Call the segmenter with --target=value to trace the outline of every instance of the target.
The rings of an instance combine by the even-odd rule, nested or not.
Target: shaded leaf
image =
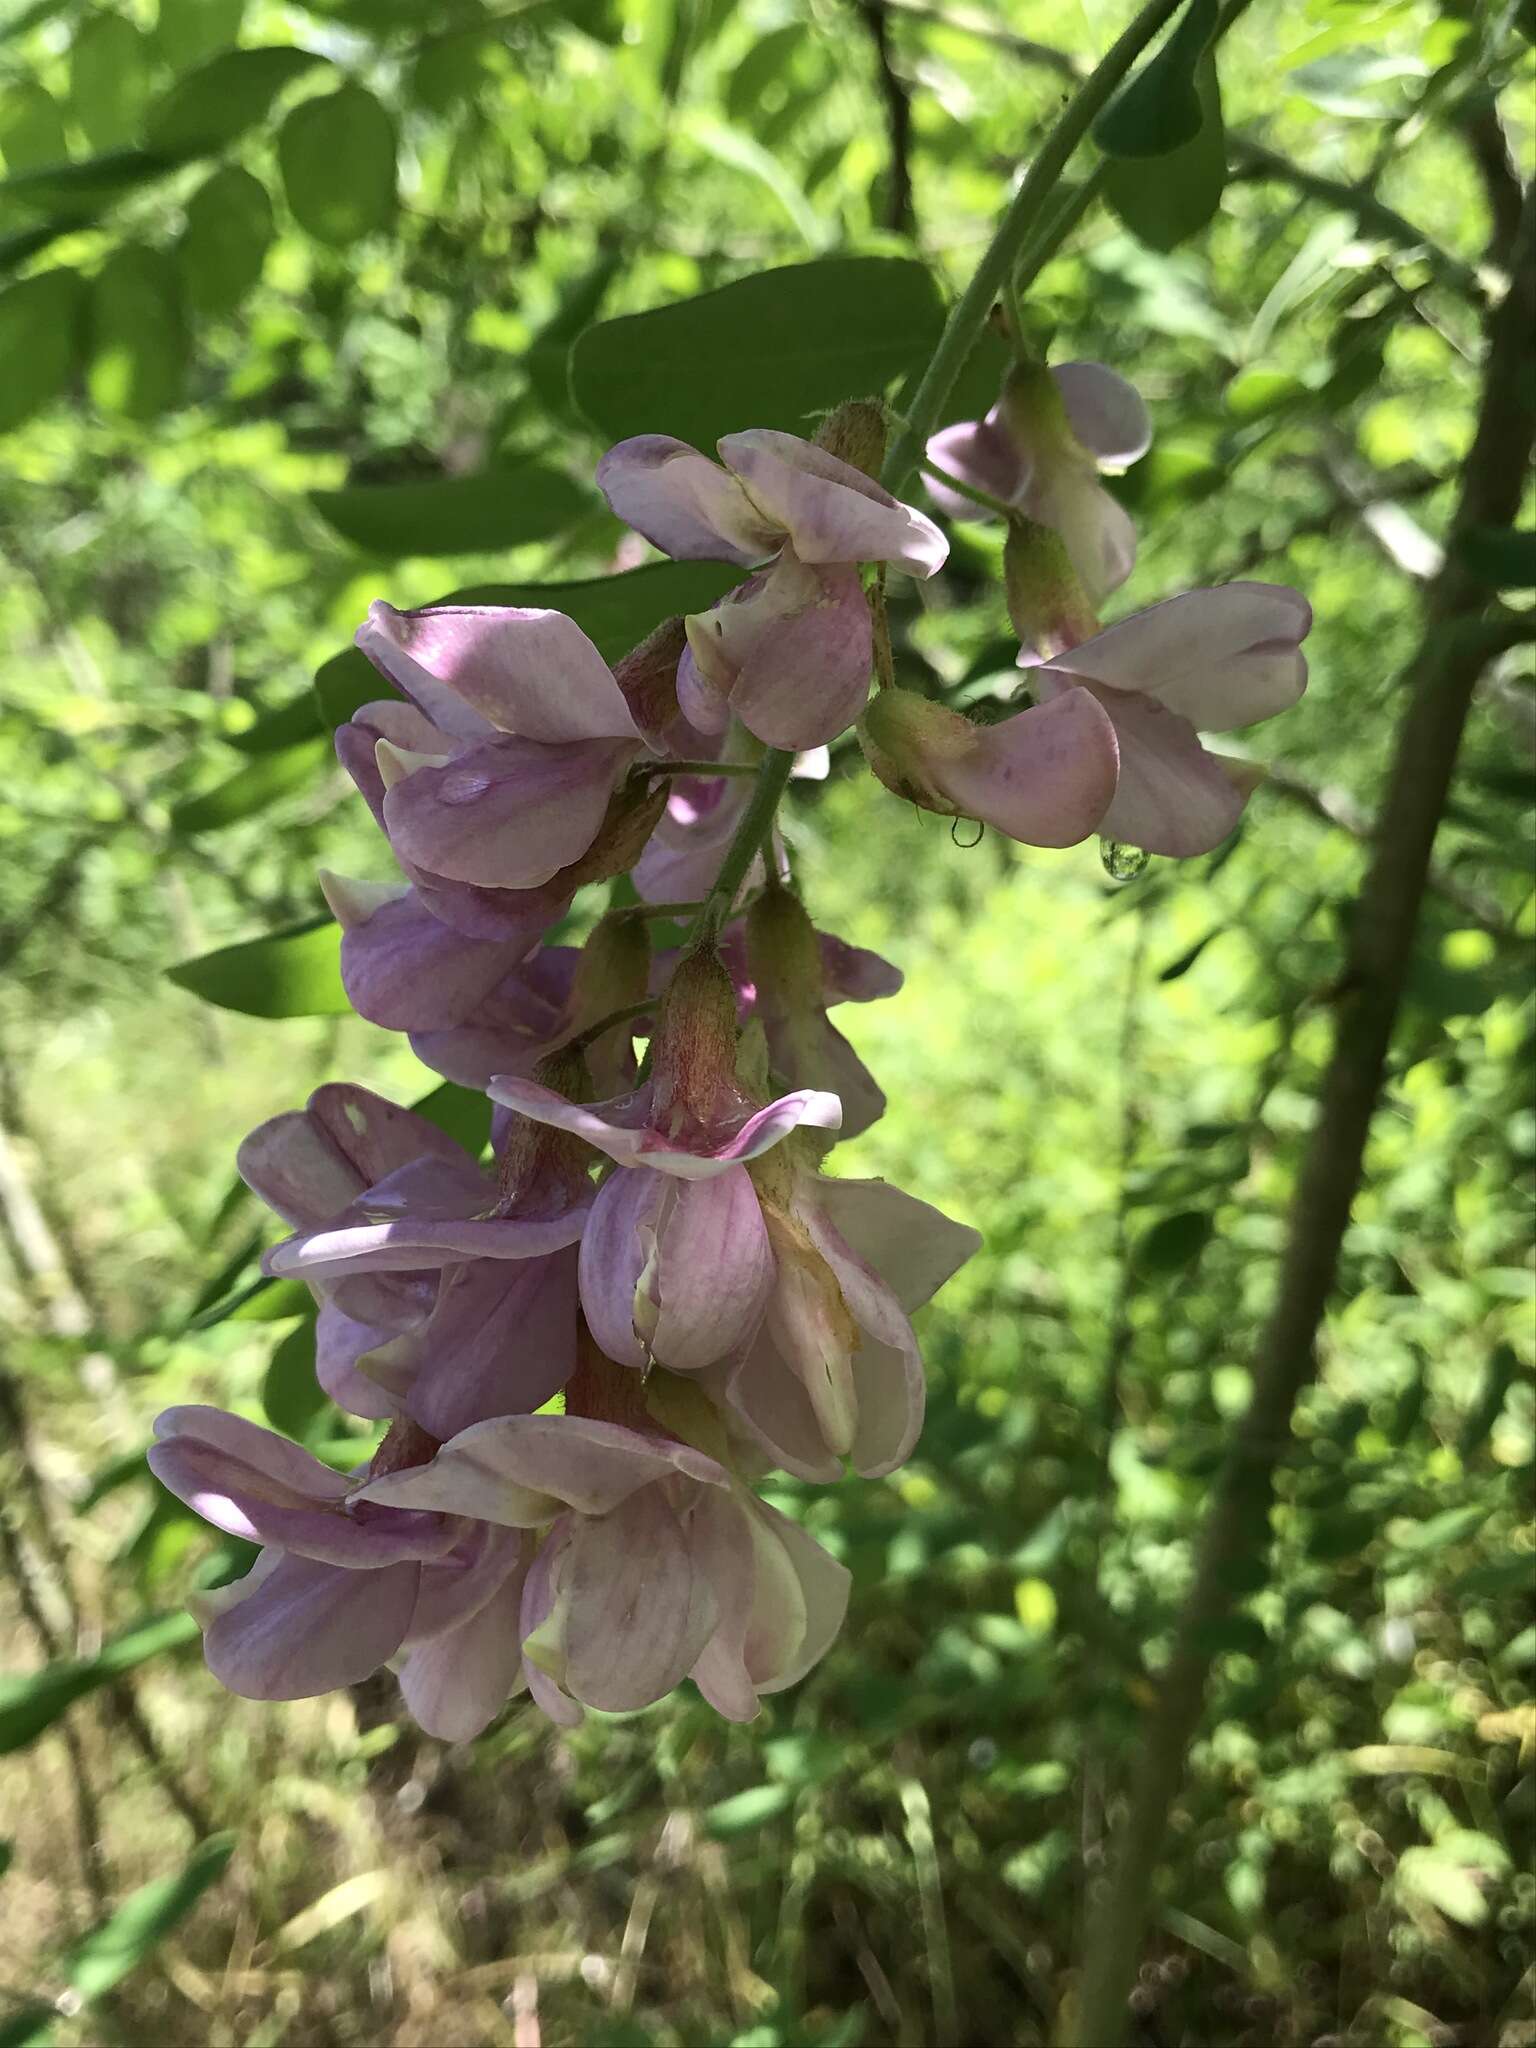
[[[94,150],[103,151],[125,146],[135,138],[150,84],[150,66],[145,36],[120,13],[98,12],[88,15],[76,33],[70,51],[70,112]]]
[[[20,80],[7,84],[0,96],[0,154],[9,178],[14,179],[17,173],[63,161],[68,153],[62,112],[51,94],[40,84],[32,80]]]
[[[1205,55],[1195,73],[1195,96],[1201,118],[1195,130],[1177,147],[1150,163],[1129,155],[1111,159],[1106,170],[1106,194],[1115,213],[1141,242],[1162,253],[1173,249],[1208,225],[1218,210],[1227,175],[1225,131],[1214,54]]]
[[[0,384],[0,432],[10,431],[65,391],[72,381],[80,361],[86,296],[83,281],[73,272],[59,267],[15,284],[0,295],[0,361],[6,365]]]
[[[253,725],[241,732],[224,735],[226,743],[241,753],[258,755],[289,747],[306,738],[320,734],[322,727],[313,693],[306,692],[285,704],[263,713]]]
[[[158,152],[134,148],[121,148],[75,162],[57,162],[17,172],[0,184],[0,206],[10,201],[34,211],[56,211],[78,224],[103,201],[109,201],[135,187],[164,178],[175,166],[172,159]]]
[[[223,50],[181,77],[153,107],[145,123],[145,141],[151,149],[177,156],[194,156],[218,150],[264,118],[276,97],[299,76],[325,60],[316,54],[289,46]]]
[[[244,8],[244,0],[159,0],[154,38],[167,65],[178,74],[189,70],[217,51],[231,47],[237,40]]]
[[[254,816],[295,791],[312,785],[330,758],[330,748],[317,739],[262,754],[212,789],[177,803],[170,812],[171,827],[178,833],[193,834],[223,828]]]
[[[166,969],[167,977],[181,987],[221,1007],[256,1016],[279,1017],[349,1014],[350,1008],[340,976],[340,928],[327,917],[319,917],[254,940],[220,949]]]
[[[213,173],[188,202],[185,225],[177,253],[189,300],[199,312],[215,317],[233,311],[259,279],[274,235],[273,211],[265,186],[248,171],[230,164]]]
[[[88,386],[92,399],[102,410],[140,421],[152,418],[180,399],[186,369],[188,340],[182,313],[179,276],[173,260],[160,251],[129,244],[112,254],[96,277],[91,295]]]
[[[592,508],[593,496],[561,471],[530,465],[520,469],[422,482],[358,486],[310,493],[310,502],[325,521],[353,544],[389,558],[487,552],[551,537]]]
[[[1093,123],[1093,140],[1111,158],[1145,159],[1165,156],[1191,142],[1200,132],[1205,115],[1195,77],[1218,20],[1219,0],[1191,0],[1161,47],[1128,82]]]
[[[348,83],[332,94],[304,100],[289,113],[278,136],[278,158],[289,208],[298,224],[318,241],[340,248],[389,225],[396,209],[396,139],[394,121],[379,102],[360,86]]]
[[[262,1382],[261,1401],[266,1420],[275,1430],[301,1442],[315,1421],[330,1405],[315,1376],[315,1323],[311,1315],[282,1337],[273,1352]]]
[[[612,439],[643,432],[672,434],[708,451],[720,436],[751,424],[811,435],[819,414],[851,396],[878,392],[925,361],[942,327],[943,309],[935,282],[924,266],[904,259],[839,257],[757,274],[677,304],[600,324],[581,335],[572,351],[572,391],[585,416]]]
[[[1159,1219],[1140,1240],[1136,1248],[1135,1261],[1140,1270],[1148,1274],[1169,1273],[1196,1260],[1212,1236],[1213,1223],[1208,1211],[1186,1210]]]
[[[411,1106],[414,1112],[430,1121],[457,1141],[473,1156],[477,1156],[490,1140],[492,1105],[484,1093],[450,1082],[444,1082]]]
[[[61,1660],[28,1675],[0,1677],[0,1754],[9,1754],[29,1744],[56,1722],[75,1701],[151,1657],[193,1639],[199,1631],[190,1613],[176,1612],[146,1619],[105,1644],[93,1658]]]

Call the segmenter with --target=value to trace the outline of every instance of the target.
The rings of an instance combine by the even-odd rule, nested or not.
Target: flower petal
[[[747,1646],[747,1662],[759,1692],[776,1692],[798,1681],[827,1651],[843,1624],[851,1582],[849,1573],[795,1522],[764,1503],[752,1502],[758,1573],[757,1612]],[[778,1579],[781,1591],[770,1603],[765,1580]],[[792,1582],[795,1597],[787,1597]]]
[[[596,480],[615,515],[675,559],[712,559],[751,565],[775,551],[783,535],[757,510],[734,477],[687,444],[666,435],[641,435],[621,442],[609,450],[597,465]]]
[[[909,1315],[925,1303],[984,1244],[980,1233],[883,1180],[817,1176],[807,1199],[819,1208],[851,1250],[889,1286],[901,1310]]]
[[[578,1700],[603,1711],[628,1711],[649,1705],[671,1690],[697,1661],[715,1625],[716,1609],[710,1581],[695,1567],[685,1531],[663,1488],[652,1486],[641,1489],[608,1516],[580,1521],[572,1535],[562,1574],[562,1597],[570,1602],[565,1631],[565,1686]]]
[[[830,1451],[803,1382],[766,1331],[731,1371],[726,1382],[724,1402],[776,1464],[796,1476],[817,1483],[832,1483],[843,1477],[842,1459]]]
[[[1201,745],[1193,724],[1150,697],[1104,689],[1099,698],[1114,721],[1120,745],[1120,776],[1115,796],[1099,825],[1106,838],[1174,857],[1187,857],[1211,851],[1231,833],[1241,816],[1249,789]]]
[[[393,1418],[402,1412],[402,1405],[393,1392],[362,1369],[360,1362],[371,1352],[390,1343],[398,1333],[351,1318],[333,1301],[321,1300],[316,1325],[316,1379],[326,1395],[347,1413],[369,1419]]]
[[[1299,646],[1311,627],[1311,608],[1294,589],[1254,582],[1238,582],[1184,593],[1110,627],[1051,664],[1064,681],[1086,681],[1148,696],[1203,731],[1222,732],[1266,719],[1292,706],[1304,692],[1308,670]]]
[[[872,663],[872,631],[869,610],[856,567],[810,568],[787,550],[769,569],[747,580],[708,612],[686,620],[690,647],[702,676],[729,698],[732,711],[750,731],[770,745],[799,751],[834,739],[857,716],[867,694]]]
[[[927,442],[926,456],[936,467],[1008,504],[1020,502],[1028,482],[1032,465],[1005,428],[999,407],[994,406],[983,420],[956,424],[942,430]],[[923,479],[927,492],[943,515],[953,519],[984,520],[996,515],[949,488],[928,472]]]
[[[405,612],[376,601],[356,639],[377,667],[417,697],[427,688],[434,717],[437,704],[467,706],[475,719],[474,738],[493,730],[547,743],[611,737],[638,739],[639,733],[609,666],[577,623],[558,611],[516,607],[438,606]],[[437,717],[443,731],[466,736]]]
[[[518,942],[476,940],[452,929],[428,912],[414,888],[381,904],[360,921],[344,914],[323,873],[322,885],[344,929],[341,950],[342,977],[352,1007],[365,1019],[392,1030],[433,1031],[456,1025],[508,976],[524,950]]]
[[[497,737],[466,749],[445,765],[420,767],[389,788],[383,804],[386,829],[400,856],[429,872],[477,886],[521,890],[538,888],[587,852],[601,825],[618,775],[635,748],[629,742],[600,740],[549,744],[512,737]]]
[[[714,1629],[689,1674],[709,1704],[729,1720],[744,1722],[756,1717],[761,1707],[745,1661],[746,1636],[752,1617],[756,1571],[755,1552],[749,1519],[736,1499],[713,1490],[701,1493],[688,1519],[688,1544],[695,1566],[708,1580],[716,1613]]]
[[[408,1561],[374,1571],[349,1571],[331,1564],[269,1551],[249,1576],[262,1578],[247,1597],[223,1604],[204,1632],[204,1652],[210,1672],[229,1690],[247,1699],[282,1700],[311,1697],[364,1681],[397,1651],[414,1610],[421,1567]],[[267,1556],[277,1559],[269,1570],[261,1570]]]
[[[1058,387],[1072,432],[1103,468],[1122,469],[1139,459],[1152,443],[1151,419],[1138,391],[1123,378],[1099,363],[1077,361],[1053,366],[1051,374]]]
[[[421,1362],[407,1404],[409,1414],[432,1436],[443,1442],[475,1423],[508,1414],[533,1413],[565,1385],[575,1367],[577,1328],[577,1252],[573,1247],[523,1262],[480,1260],[447,1271],[432,1315],[411,1340]]]
[[[921,513],[902,503],[859,470],[797,436],[769,429],[754,429],[722,437],[718,444],[721,457],[763,513],[788,534],[794,553],[805,563],[840,564],[884,561],[922,578],[932,575],[946,561],[949,544],[939,529]]]
[[[484,1604],[450,1630],[413,1644],[398,1675],[404,1703],[425,1733],[444,1741],[469,1741],[481,1732],[524,1685],[519,1619],[528,1565],[519,1561],[500,1580]],[[425,1582],[435,1574],[423,1571],[423,1588],[417,1612],[432,1598]]]
[[[1073,846],[1099,827],[1116,787],[1117,759],[1115,729],[1094,694],[1085,689],[1030,708],[991,726],[973,728],[969,746],[929,765],[935,781],[960,812],[990,824],[1023,843],[1049,847]]]
[[[1024,505],[1030,516],[1059,533],[1070,561],[1094,606],[1127,581],[1135,564],[1137,542],[1136,529],[1128,513],[1102,485],[1086,462],[1073,458],[1040,465],[1025,496]]]

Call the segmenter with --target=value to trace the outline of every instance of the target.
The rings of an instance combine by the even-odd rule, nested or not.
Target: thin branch
[[[1492,317],[1478,423],[1443,569],[1429,592],[1424,636],[1407,680],[1408,696],[1371,865],[1354,915],[1332,1056],[1294,1201],[1278,1296],[1255,1357],[1252,1401],[1233,1437],[1198,1544],[1195,1575],[1131,1779],[1135,1789],[1119,1839],[1114,1876],[1095,1909],[1084,1949],[1075,2039],[1094,2048],[1119,2048],[1151,1903],[1159,1854],[1203,1705],[1214,1631],[1233,1609],[1237,1564],[1266,1546],[1275,1466],[1292,1441],[1292,1412],[1314,1369],[1317,1336],[1333,1287],[1411,959],[1436,836],[1473,696],[1490,651],[1486,635],[1461,629],[1481,619],[1489,593],[1462,564],[1454,537],[1474,525],[1508,526],[1516,516],[1536,429],[1536,403],[1525,388],[1528,338],[1536,319],[1536,191],[1527,191],[1509,293]]]
[[[872,43],[881,92],[885,107],[890,164],[886,225],[897,232],[915,238],[917,230],[911,170],[911,105],[909,89],[895,68],[892,59],[889,23],[884,0],[856,0],[859,14],[866,27]]]

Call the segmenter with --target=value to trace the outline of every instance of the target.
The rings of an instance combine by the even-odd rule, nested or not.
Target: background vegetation
[[[1257,740],[1276,768],[1235,840],[1209,859],[1113,879],[1094,848],[1036,854],[904,810],[843,753],[825,787],[795,786],[788,832],[817,921],[903,965],[903,996],[842,1018],[892,1102],[848,1156],[980,1226],[988,1246],[925,1317],[934,1394],[919,1457],[891,1482],[846,1481],[806,1516],[856,1574],[849,1628],[822,1668],[746,1730],[725,1727],[691,1695],[562,1735],[521,1705],[473,1749],[444,1749],[397,1721],[389,1686],[273,1709],[227,1698],[203,1672],[184,1593],[237,1563],[142,1467],[149,1416],[171,1400],[217,1400],[323,1444],[347,1430],[314,1396],[302,1300],[248,1288],[264,1223],[230,1179],[237,1138],[333,1075],[418,1099],[436,1078],[345,1008],[313,870],[383,873],[384,847],[334,767],[312,683],[376,594],[405,606],[463,586],[575,583],[641,564],[590,483],[608,439],[674,418],[794,425],[805,409],[795,337],[842,324],[858,389],[915,370],[1069,82],[1122,23],[1116,6],[929,7],[923,0],[438,0],[128,0],[117,10],[39,0],[0,27],[0,640],[0,961],[1,1458],[0,2041],[176,2044],[907,2044],[1047,2041],[1221,1450],[1244,1407],[1393,724],[1474,411],[1480,325],[1533,151],[1530,6],[1295,0],[1249,8],[1220,48],[1229,177],[1209,227],[1190,229],[1144,179],[1114,180],[1030,298],[1059,356],[1107,360],[1148,396],[1158,440],[1122,485],[1143,536],[1124,611],[1189,584],[1253,575],[1296,583],[1316,605],[1311,694]],[[1282,1471],[1273,1543],[1222,1638],[1205,1726],[1174,1821],[1136,2022],[1146,2044],[1535,2042],[1536,1640],[1533,1527],[1531,662],[1517,649],[1490,668],[1476,704],[1322,1358]],[[962,526],[949,570],[896,611],[902,680],[985,711],[1014,686],[995,541]],[[689,307],[709,288],[817,259],[926,265],[767,280],[745,315]],[[982,409],[998,360],[980,353],[950,415]],[[599,624],[618,648],[649,626],[620,602]],[[1484,565],[1515,606],[1530,565]],[[601,323],[671,305],[661,329]],[[353,679],[326,669],[332,715]]]

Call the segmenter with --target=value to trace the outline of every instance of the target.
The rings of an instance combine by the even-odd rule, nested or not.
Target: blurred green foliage
[[[918,1459],[892,1481],[779,1495],[856,1574],[850,1627],[825,1666],[748,1730],[726,1729],[689,1697],[560,1737],[520,1708],[470,1753],[397,1728],[386,1692],[279,1709],[226,1700],[185,1647],[184,1594],[244,1568],[142,1470],[147,1418],[167,1401],[208,1398],[266,1418],[345,1466],[365,1447],[313,1394],[303,1295],[250,1285],[264,1224],[230,1179],[238,1136],[333,1074],[420,1099],[436,1078],[344,1008],[314,868],[382,874],[387,856],[321,739],[358,690],[347,639],[371,597],[408,605],[468,587],[560,604],[615,654],[668,610],[708,603],[729,580],[706,565],[649,566],[592,489],[594,460],[615,434],[803,424],[819,404],[912,373],[1071,78],[1118,23],[1019,0],[1001,16],[847,0],[165,1],[109,8],[40,0],[0,24],[1,761],[0,1122],[7,1459],[4,1740],[35,1741],[1,1779],[0,1992],[20,2041],[505,2042],[536,2008],[547,2044],[1045,2042],[1069,1979],[1076,1924],[1187,1573],[1190,1537],[1247,1381],[1327,1042],[1328,1007],[1429,570],[1467,441],[1503,151],[1531,169],[1532,53],[1510,8],[1288,0],[1240,20],[1218,54],[1229,177],[1212,186],[1213,100],[1177,177],[1154,177],[1124,100],[1105,195],[1030,294],[1055,356],[1108,360],[1148,395],[1158,439],[1119,486],[1143,533],[1125,611],[1191,584],[1253,574],[1298,584],[1317,609],[1310,696],[1256,740],[1276,769],[1236,839],[1209,859],[1113,882],[1096,855],[966,845],[877,790],[845,748],[826,787],[796,786],[787,831],[817,921],[900,962],[904,995],[841,1018],[892,1099],[845,1169],[883,1173],[983,1228],[988,1246],[925,1317],[934,1396]],[[1252,1563],[1175,1827],[1138,2020],[1147,2043],[1530,2042],[1536,1776],[1533,1459],[1531,663],[1517,652],[1491,670],[1468,740],[1335,1309],[1282,1479],[1271,1555]],[[991,716],[1017,686],[993,534],[961,525],[945,575],[892,603],[902,681]],[[900,231],[890,85],[907,105],[916,244]],[[1494,535],[1479,560],[1513,602],[1529,584],[1528,543]],[[1000,357],[979,348],[949,416],[988,404]]]

